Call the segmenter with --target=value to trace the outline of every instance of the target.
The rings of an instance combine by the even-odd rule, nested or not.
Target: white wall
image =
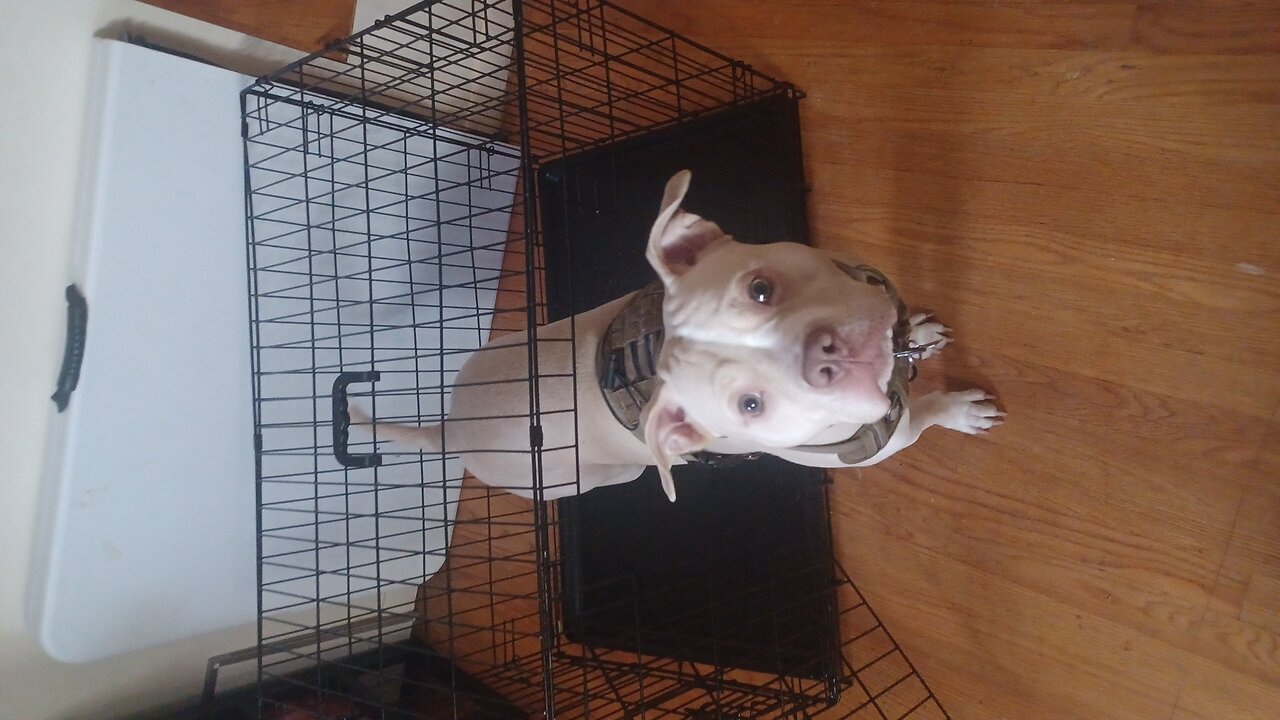
[[[139,32],[151,39],[254,75],[293,59],[298,53],[127,0],[0,0],[0,143],[0,350],[0,459],[0,662],[0,718],[106,718],[171,701],[198,692],[207,656],[254,643],[255,629],[247,627],[86,665],[63,665],[46,657],[26,630],[27,577],[35,525],[45,427],[54,408],[50,400],[60,360],[66,309],[61,289],[66,285],[87,94],[90,42],[93,35],[115,36],[124,29]]]

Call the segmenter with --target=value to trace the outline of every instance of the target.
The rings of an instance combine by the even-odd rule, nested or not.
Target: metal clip
[[[916,364],[926,352],[944,341],[940,339],[921,345],[913,345],[901,350],[893,351],[893,357],[898,358],[905,358],[908,362],[910,366],[910,372],[908,376],[908,382],[914,380],[918,374],[918,369]]]
[[[924,353],[943,342],[943,340],[937,340],[921,345],[913,345],[901,350],[893,352],[893,357],[906,357],[913,363],[922,357]]]

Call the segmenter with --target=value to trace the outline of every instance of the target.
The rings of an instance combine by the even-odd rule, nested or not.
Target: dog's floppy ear
[[[686,416],[685,410],[674,397],[668,386],[664,384],[659,387],[644,409],[641,420],[643,426],[645,442],[652,456],[661,478],[662,487],[671,502],[675,502],[676,494],[671,468],[682,455],[704,449],[711,440],[711,436]]]
[[[658,216],[652,228],[646,252],[646,257],[664,283],[669,285],[672,280],[688,271],[708,249],[721,241],[729,239],[715,223],[683,210],[680,206],[688,190],[693,175],[687,170],[682,170],[671,178],[666,185]]]

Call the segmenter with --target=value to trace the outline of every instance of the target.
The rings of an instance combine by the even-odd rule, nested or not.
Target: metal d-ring
[[[943,342],[944,341],[940,339],[921,345],[915,345],[893,352],[893,357],[898,358],[905,358],[908,362],[910,366],[910,371],[908,377],[908,382],[912,381],[918,376],[918,368],[916,363],[921,359],[924,353]]]

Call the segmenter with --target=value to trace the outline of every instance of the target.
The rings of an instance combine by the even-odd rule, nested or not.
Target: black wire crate
[[[717,529],[694,560],[716,565],[712,574],[620,537],[605,542],[606,526],[644,535],[646,525],[608,522],[652,501],[624,494],[658,492],[648,479],[559,501],[541,470],[547,453],[576,453],[576,442],[543,448],[534,432],[491,448],[526,461],[533,488],[476,481],[455,453],[426,451],[380,438],[356,410],[385,422],[425,426],[446,422],[463,363],[498,337],[527,349],[494,390],[518,399],[530,430],[555,417],[577,418],[573,400],[540,390],[566,380],[538,364],[538,357],[578,346],[575,334],[541,332],[548,322],[646,284],[642,245],[667,176],[689,163],[708,188],[690,196],[745,238],[775,222],[786,239],[806,241],[796,88],[599,0],[443,0],[421,3],[258,81],[242,93],[259,519],[259,716],[265,718],[657,718],[945,718],[945,713],[832,557],[824,477],[777,470],[794,535],[744,559],[732,517],[711,524],[670,515],[660,522]],[[733,494],[733,477],[713,474],[696,485]],[[663,497],[644,518],[669,512]],[[705,508],[682,497],[682,513]]]

